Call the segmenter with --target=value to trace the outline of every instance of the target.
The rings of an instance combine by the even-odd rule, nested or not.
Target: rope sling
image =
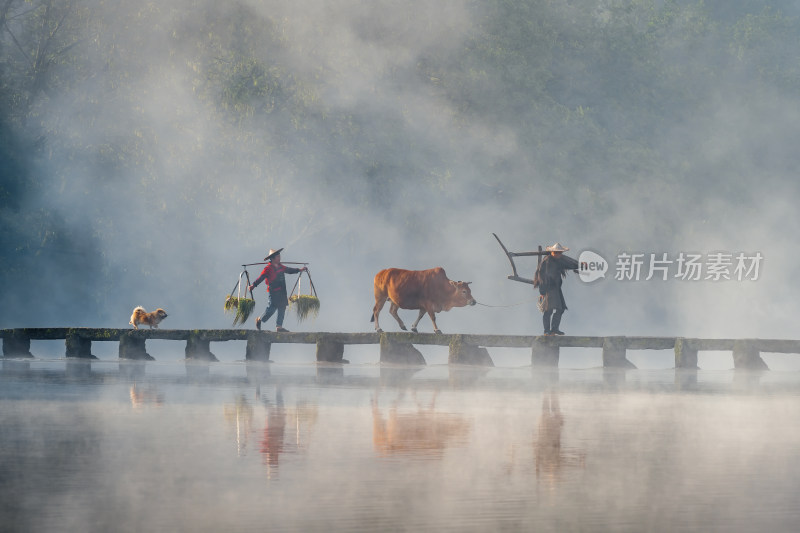
[[[305,320],[310,316],[317,317],[319,312],[320,304],[314,284],[308,269],[301,271],[290,293],[289,300],[289,304],[295,311],[299,323]],[[303,294],[301,281],[304,273],[308,278],[309,286],[309,290],[308,294]]]
[[[242,325],[246,323],[255,308],[255,302],[252,291],[250,291],[250,298],[247,298],[247,291],[251,285],[248,270],[244,267],[235,285],[226,298],[224,306],[224,310],[228,313],[234,313],[232,326]],[[243,277],[245,278],[247,285],[243,284]],[[233,296],[235,292],[236,296]]]

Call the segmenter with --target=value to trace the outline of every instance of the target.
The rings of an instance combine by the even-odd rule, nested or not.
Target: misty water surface
[[[423,368],[383,367],[376,364],[344,365],[153,362],[149,363],[3,360],[0,378],[0,522],[4,531],[418,531],[422,530],[653,531],[791,531],[799,522],[800,468],[796,460],[800,425],[800,380],[795,372],[746,373],[730,371],[620,371],[567,369],[545,374],[529,367],[476,369],[432,365]]]

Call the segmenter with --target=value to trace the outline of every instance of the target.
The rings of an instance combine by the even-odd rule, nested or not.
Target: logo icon
[[[596,253],[591,251],[585,250],[580,253],[579,258],[579,275],[581,280],[588,283],[601,278],[605,278],[605,274],[608,270],[608,263],[603,257]]]

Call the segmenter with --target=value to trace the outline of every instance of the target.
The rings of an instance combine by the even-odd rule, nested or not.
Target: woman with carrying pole
[[[276,326],[276,332],[288,332],[283,326],[286,308],[289,304],[286,287],[285,274],[296,274],[307,270],[306,265],[299,268],[290,267],[282,264],[280,254],[283,248],[275,250],[270,248],[268,255],[264,259],[267,263],[258,278],[249,287],[251,293],[262,281],[266,280],[266,285],[269,298],[269,303],[262,316],[256,318],[256,328],[261,331],[262,323],[268,321],[277,311]]]

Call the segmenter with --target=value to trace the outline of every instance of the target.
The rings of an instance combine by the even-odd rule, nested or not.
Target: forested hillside
[[[288,247],[283,259],[310,260],[330,307],[354,308],[351,329],[368,329],[372,274],[379,268],[445,266],[454,278],[472,278],[484,301],[513,299],[491,231],[501,232],[518,249],[560,241],[613,254],[620,250],[663,251],[762,250],[782,272],[760,291],[771,299],[796,268],[787,261],[796,215],[800,93],[800,9],[795,1],[520,0],[364,1],[241,1],[1,0],[0,15],[0,326],[125,324],[132,305],[169,308],[173,327],[222,325],[221,304],[244,262],[259,261],[268,248]],[[623,303],[658,300],[661,294],[624,300],[607,285],[592,294]],[[322,324],[349,329],[341,315],[324,320]],[[659,319],[671,324],[671,307],[664,303]]]

